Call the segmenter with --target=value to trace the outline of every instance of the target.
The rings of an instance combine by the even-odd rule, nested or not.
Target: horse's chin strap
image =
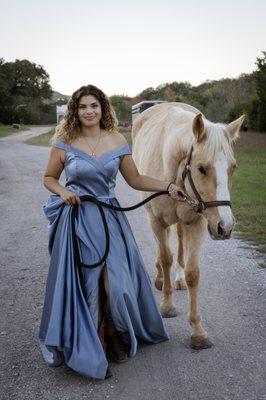
[[[191,146],[186,162],[184,169],[182,173],[182,179],[184,183],[186,177],[188,177],[189,182],[192,190],[196,198],[196,200],[191,199],[190,200],[186,194],[186,202],[192,207],[195,212],[200,213],[207,208],[214,207],[223,206],[227,206],[231,207],[231,202],[227,200],[210,201],[206,202],[201,198],[200,194],[197,190],[191,175],[191,165],[193,149],[193,146]]]

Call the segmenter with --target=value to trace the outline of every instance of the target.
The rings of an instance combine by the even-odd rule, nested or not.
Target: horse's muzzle
[[[222,222],[219,222],[217,227],[217,231],[215,232],[213,232],[209,224],[208,225],[208,231],[210,235],[213,240],[223,240],[230,239],[232,231],[233,231],[233,226],[231,229],[227,230],[224,229],[221,223]]]

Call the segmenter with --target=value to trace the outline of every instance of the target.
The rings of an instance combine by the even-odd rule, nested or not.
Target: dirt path
[[[165,320],[171,337],[169,341],[156,345],[139,346],[137,356],[124,365],[112,364],[113,378],[102,382],[96,382],[81,376],[67,368],[52,369],[45,365],[38,347],[37,337],[44,296],[45,282],[49,263],[47,225],[42,206],[49,195],[41,182],[49,152],[48,148],[32,146],[7,138],[0,142],[0,206],[1,224],[0,237],[1,259],[1,315],[0,319],[1,365],[1,391],[3,400],[31,400],[35,399],[64,400],[101,400],[105,399],[120,400],[263,400],[265,391],[263,380],[263,364],[265,360],[265,276],[265,270],[258,268],[259,254],[237,238],[224,242],[206,241],[203,249],[199,298],[203,322],[214,344],[213,348],[197,352],[189,348],[190,327],[187,322],[187,291],[175,292],[175,301],[178,311],[178,317]],[[155,243],[143,208],[126,213],[130,222],[150,276],[154,277],[155,269],[154,265]],[[138,192],[130,188],[119,174],[117,181],[117,196],[123,206],[133,205],[140,200]],[[160,300],[160,293],[155,290],[158,304]]]
[[[51,128],[50,126],[43,126],[41,127],[37,127],[31,128],[28,130],[15,133],[8,136],[6,136],[0,139],[0,141],[9,142],[23,142],[33,137],[35,137],[45,133],[49,132]]]

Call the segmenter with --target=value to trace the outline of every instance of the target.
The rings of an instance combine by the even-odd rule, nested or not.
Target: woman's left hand
[[[178,186],[173,183],[172,182],[168,189],[169,195],[170,195],[172,199],[179,201],[183,201],[183,203],[186,199],[186,196],[183,191],[181,187]]]

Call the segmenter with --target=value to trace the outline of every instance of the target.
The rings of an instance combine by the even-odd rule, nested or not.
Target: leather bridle
[[[189,205],[191,205],[194,211],[200,213],[207,208],[214,207],[223,206],[227,206],[231,207],[231,201],[226,200],[210,201],[203,201],[203,200],[195,185],[191,175],[191,165],[193,149],[192,145],[191,148],[188,154],[186,162],[184,169],[182,173],[182,179],[184,183],[186,177],[188,177],[188,180],[190,184],[192,190],[195,196],[197,201],[193,200],[187,201]]]

